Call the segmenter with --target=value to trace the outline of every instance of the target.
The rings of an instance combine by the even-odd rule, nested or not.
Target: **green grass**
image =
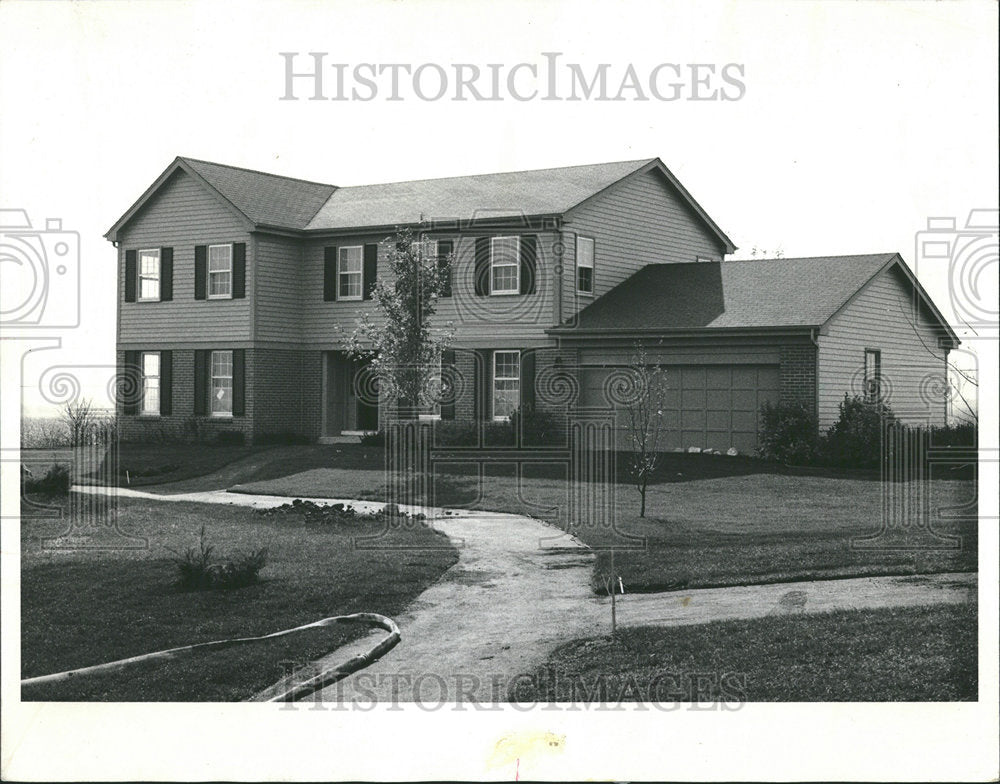
[[[519,701],[648,701],[652,697],[663,703],[699,701],[754,702],[783,701],[973,701],[977,699],[977,607],[976,603],[899,609],[854,610],[671,627],[644,627],[622,630],[614,637],[573,641],[555,650],[543,667],[515,681],[510,696]]]
[[[365,611],[395,616],[457,560],[457,552],[443,536],[417,521],[391,531],[366,550],[355,547],[354,537],[380,534],[382,527],[370,522],[357,525],[307,525],[298,514],[263,515],[245,508],[120,499],[119,527],[125,532],[148,537],[149,548],[137,551],[53,553],[40,549],[40,537],[61,533],[56,521],[22,521],[22,677],[37,676],[198,642],[271,633],[330,616]],[[115,674],[84,677],[70,683],[23,688],[22,700],[215,701],[246,699],[286,674],[284,662],[304,663],[325,654],[363,631],[336,627],[305,632],[277,640],[163,662],[137,665]],[[197,543],[201,525],[220,556],[267,546],[269,556],[259,584],[237,589],[180,593],[174,585],[176,570],[171,558]]]
[[[869,475],[790,471],[754,460],[700,455],[671,455],[663,464],[648,492],[646,518],[638,517],[638,494],[628,483],[617,484],[615,503],[598,502],[597,510],[614,508],[612,521],[584,513],[568,519],[568,484],[552,466],[527,467],[519,480],[513,466],[499,462],[489,466],[483,479],[470,475],[470,468],[458,462],[444,466],[434,485],[432,504],[529,514],[568,530],[599,551],[592,583],[595,593],[604,593],[602,575],[610,573],[610,548],[615,548],[615,571],[621,575],[628,591],[639,592],[888,574],[910,574],[976,570],[978,538],[975,517],[975,483],[965,480],[932,480],[926,484],[931,511],[972,504],[964,513],[973,519],[934,520],[936,531],[962,536],[961,549],[924,552],[916,549],[854,549],[851,540],[878,531],[882,517],[882,486]],[[358,468],[356,456],[351,462],[238,486],[238,490],[271,494],[370,499],[385,498],[385,473],[375,467]]]

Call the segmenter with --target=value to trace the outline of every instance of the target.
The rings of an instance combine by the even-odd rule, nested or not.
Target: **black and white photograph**
[[[95,2],[3,0],[0,4],[0,556],[2,563],[2,776],[5,781],[361,780],[994,781],[998,779],[998,375],[1000,238],[997,3],[984,1],[457,2],[453,0]]]

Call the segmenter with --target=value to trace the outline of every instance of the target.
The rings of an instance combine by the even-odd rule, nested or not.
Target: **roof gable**
[[[523,216],[562,215],[576,205],[653,162],[649,159],[629,161],[517,172],[511,172],[345,187],[336,190],[306,227],[313,230],[337,230],[373,226],[408,225],[436,219],[471,220],[477,217],[502,218],[518,218]]]
[[[109,239],[116,242],[118,234],[174,174],[181,170],[208,189],[223,203],[232,209],[252,226],[269,226],[290,229],[301,229],[336,189],[335,186],[301,180],[187,158],[177,157],[104,235]]]
[[[896,264],[906,270],[897,253],[868,255],[648,265],[580,312],[575,323],[561,326],[555,330],[567,335],[576,332],[652,332],[794,328],[819,328],[828,322],[861,290],[882,271]],[[912,276],[912,280],[944,328],[955,335]]]

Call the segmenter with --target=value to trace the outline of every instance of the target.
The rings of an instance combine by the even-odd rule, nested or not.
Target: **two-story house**
[[[437,318],[456,323],[455,340],[443,359],[455,379],[454,397],[427,414],[455,420],[503,419],[521,405],[606,406],[609,375],[628,363],[637,340],[668,373],[665,446],[754,450],[759,410],[764,401],[797,401],[812,407],[822,427],[832,423],[844,392],[883,396],[905,420],[944,423],[947,353],[959,340],[898,254],[726,262],[735,245],[659,159],[353,187],[339,187],[178,157],[106,234],[118,250],[118,363],[135,378],[134,394],[124,396],[120,412],[124,439],[161,435],[209,438],[221,431],[238,431],[250,442],[281,434],[319,439],[376,429],[380,418],[377,387],[344,346],[361,313],[371,308],[371,286],[385,268],[379,245],[399,227],[410,227],[428,252],[450,260],[450,289],[439,303]],[[554,368],[574,382],[551,392]]]

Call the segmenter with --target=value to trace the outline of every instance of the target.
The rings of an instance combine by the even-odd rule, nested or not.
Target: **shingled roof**
[[[304,228],[337,189],[332,185],[302,180],[188,158],[180,158],[242,213],[254,223],[293,229]]]
[[[549,331],[559,334],[587,333],[662,332],[821,327],[855,294],[880,272],[898,262],[900,267],[922,294],[926,296],[896,253],[863,255],[647,265],[580,312],[576,324],[563,325]]]
[[[205,183],[256,227],[289,230],[334,231],[412,225],[435,219],[460,220],[560,216],[636,172],[657,169],[731,252],[736,247],[658,158],[545,169],[345,187],[297,179],[179,156],[106,234],[111,241],[156,190],[179,169]]]
[[[425,219],[448,218],[470,219],[480,215],[496,218],[561,214],[656,159],[629,161],[515,172],[498,173],[339,188],[309,223],[308,229],[332,229],[413,224]]]

